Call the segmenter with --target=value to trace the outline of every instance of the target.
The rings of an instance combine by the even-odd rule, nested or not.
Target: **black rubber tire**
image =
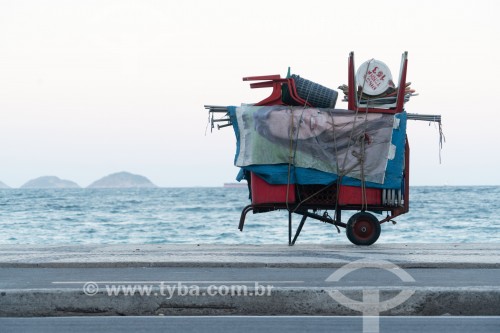
[[[358,212],[351,217],[347,222],[346,231],[347,238],[355,245],[371,245],[377,241],[380,235],[381,231],[381,227],[379,222],[377,218],[373,215],[369,213],[365,212]]]

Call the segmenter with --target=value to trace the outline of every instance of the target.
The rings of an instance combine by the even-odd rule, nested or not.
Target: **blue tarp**
[[[338,177],[336,173],[322,171],[317,169],[301,167],[284,163],[279,164],[257,164],[242,166],[237,178],[238,182],[245,177],[245,171],[253,172],[266,181],[271,184],[314,184],[327,185],[337,181]],[[402,187],[406,133],[406,112],[402,112],[394,116],[398,119],[398,126],[393,127],[391,142],[395,149],[392,159],[387,161],[383,183],[369,182],[365,182],[366,187],[376,188],[399,189]],[[236,146],[235,165],[239,157],[240,151],[240,140],[241,134],[236,113],[237,107],[229,106],[228,110],[233,126],[237,142]],[[342,185],[361,186],[362,180],[345,176],[342,179]]]

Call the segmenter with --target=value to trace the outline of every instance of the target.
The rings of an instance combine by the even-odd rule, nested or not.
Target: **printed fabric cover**
[[[245,106],[228,108],[237,140],[235,165],[241,168],[238,181],[245,177],[245,171],[254,172],[269,183],[274,184],[294,183],[299,184],[330,184],[342,176],[342,184],[356,186],[360,186],[363,181],[367,187],[386,188],[401,188],[404,159],[404,147],[406,135],[406,112],[398,114],[366,113],[340,109],[311,108],[284,106]]]

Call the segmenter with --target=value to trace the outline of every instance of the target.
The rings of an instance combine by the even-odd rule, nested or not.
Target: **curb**
[[[361,312],[352,310],[339,303],[330,296],[331,291],[337,290],[354,300],[362,301],[363,295],[363,288],[274,288],[269,296],[254,297],[240,295],[224,296],[220,295],[210,296],[174,295],[170,298],[158,294],[149,296],[119,294],[115,296],[108,296],[103,290],[89,297],[81,290],[16,290],[0,291],[0,317],[60,316],[111,315],[139,316],[150,315],[316,315],[359,316]],[[381,300],[394,298],[402,290],[413,290],[413,295],[400,305],[379,314],[386,316],[440,316],[444,315],[463,316],[500,316],[500,289],[495,287],[467,288],[397,288],[377,289]]]

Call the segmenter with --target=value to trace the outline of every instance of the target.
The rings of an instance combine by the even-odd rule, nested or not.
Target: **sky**
[[[0,181],[12,187],[19,187],[30,179],[50,175],[74,181],[83,187],[108,174],[125,171],[146,176],[157,185],[165,187],[194,186],[220,186],[225,182],[233,182],[238,170],[233,164],[236,142],[231,127],[211,132],[206,130],[208,117],[204,105],[235,105],[258,102],[269,94],[269,89],[251,89],[243,76],[275,74],[286,75],[289,65],[293,73],[333,89],[347,82],[347,63],[349,52],[354,51],[356,67],[372,58],[384,61],[397,79],[402,52],[408,51],[408,80],[419,95],[405,105],[408,113],[441,114],[446,141],[440,153],[438,128],[433,124],[410,121],[408,127],[412,185],[500,185],[499,122],[500,108],[495,99],[500,95],[499,2],[491,0],[415,1],[382,0],[372,1],[270,1],[190,0],[176,1],[122,0],[70,1],[0,0]],[[339,98],[336,108],[348,108]]]

